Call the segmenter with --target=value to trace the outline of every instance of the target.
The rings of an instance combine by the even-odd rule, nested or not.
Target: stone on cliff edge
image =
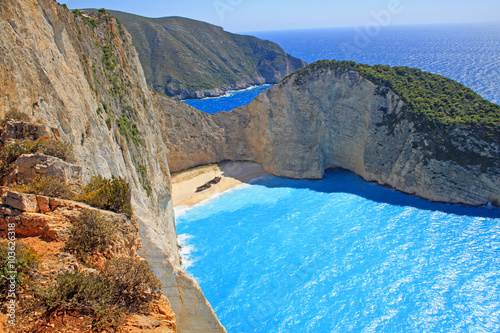
[[[55,157],[38,153],[36,154],[28,154],[22,155],[14,162],[18,169],[17,180],[20,183],[26,183],[39,176],[51,176],[71,185],[80,186],[82,185],[81,177],[82,171],[82,167],[68,163],[60,159]]]
[[[44,213],[50,212],[49,199],[49,198],[45,196],[41,196],[37,195],[36,197],[40,211]]]
[[[57,129],[52,129],[44,125],[24,122],[20,121],[14,121],[10,120],[5,122],[2,133],[0,136],[0,143],[3,144],[7,143],[10,140],[21,140],[29,137],[34,140],[40,138],[44,138],[48,140],[59,139],[61,135]]]
[[[24,212],[36,212],[39,210],[37,200],[35,195],[29,194],[21,194],[16,192],[8,191],[2,198],[3,204],[14,208]]]

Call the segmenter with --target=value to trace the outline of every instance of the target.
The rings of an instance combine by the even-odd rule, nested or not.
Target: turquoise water
[[[231,91],[227,92],[224,96],[212,98],[184,100],[183,102],[192,106],[198,109],[207,113],[216,113],[222,111],[229,111],[239,106],[245,105],[249,103],[257,96],[272,85],[263,85],[261,86],[255,86],[244,90],[236,91]]]
[[[291,180],[275,177],[264,178],[252,185],[245,185],[184,212],[177,218],[179,239],[183,247],[183,260],[188,272],[196,278],[228,332],[312,332],[500,332],[500,209],[474,208],[433,203],[362,181],[358,176],[346,171],[331,171],[321,181]],[[289,53],[310,62],[322,59],[348,59],[364,63],[412,66],[455,79],[469,86],[493,102],[500,103],[500,24],[475,26],[387,27],[360,47],[352,47],[356,32],[352,28],[340,29],[276,32],[259,32],[254,35],[277,42]],[[260,91],[247,90],[230,94],[226,97],[186,102],[209,114],[249,103]]]
[[[292,180],[269,176],[259,179],[254,185],[244,185],[179,214],[177,228],[184,255],[184,263],[189,273],[196,278],[224,326],[232,332],[500,332],[500,209],[474,208],[433,203],[369,183],[346,171],[329,171],[322,181]]]

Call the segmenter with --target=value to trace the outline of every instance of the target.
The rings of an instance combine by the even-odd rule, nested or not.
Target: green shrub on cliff
[[[75,200],[84,202],[94,207],[102,209],[109,210],[119,213],[124,213],[131,217],[132,213],[130,205],[128,201],[129,183],[120,177],[105,178],[101,176],[94,176],[89,183],[83,188],[82,193],[75,197]]]
[[[31,140],[23,140],[21,141],[15,141],[3,147],[0,153],[0,180],[2,180],[14,171],[15,167],[14,163],[20,155],[31,153],[30,146]]]
[[[161,283],[151,269],[147,261],[134,258],[115,258],[106,262],[104,271],[106,276],[114,286],[116,291],[116,295],[115,302],[121,307],[133,312],[146,311],[149,304],[155,297],[161,295]]]
[[[39,288],[35,294],[38,301],[38,306],[44,308],[47,316],[60,310],[76,310],[94,317],[92,328],[96,330],[108,328],[115,328],[123,321],[125,313],[139,313],[149,310],[150,303],[161,294],[161,284],[156,276],[151,270],[147,262],[134,258],[117,258],[106,262],[104,272],[87,273],[81,272],[67,272],[59,276],[56,283],[44,289]]]
[[[102,61],[105,67],[108,71],[113,71],[115,68],[117,64],[117,60],[113,57],[113,53],[110,45],[104,45],[102,49],[103,49],[103,54]]]
[[[114,239],[115,232],[113,227],[103,214],[94,210],[84,209],[81,216],[74,225],[72,229],[71,235],[66,243],[65,248],[68,251],[72,253],[79,259],[84,262],[86,261],[88,255],[97,252],[101,252],[107,248]]]
[[[47,176],[43,175],[35,178],[28,184],[15,187],[15,190],[22,193],[34,194],[38,195],[68,199],[70,198],[70,190],[65,182],[57,178],[51,176]]]
[[[115,303],[116,292],[113,283],[102,274],[98,273],[67,272],[59,276],[55,284],[51,285],[44,289],[39,289],[36,293],[36,297],[38,301],[38,306],[46,309],[46,314],[49,315],[60,310],[66,310],[81,311],[82,313],[89,314],[95,318],[92,329],[102,329],[111,327],[115,327],[122,322],[124,310],[117,306]]]
[[[32,141],[28,140],[17,140],[5,146],[0,153],[0,161],[4,164],[8,165],[15,162],[19,156],[23,154],[27,154],[32,153]]]
[[[117,120],[117,126],[120,134],[124,136],[128,143],[133,142],[137,146],[141,145],[144,146],[144,142],[140,136],[139,130],[136,123],[132,120],[132,116],[127,113],[123,113]]]
[[[91,17],[83,17],[83,22],[88,25],[94,28],[97,27],[97,20],[96,22],[95,18]]]
[[[141,184],[146,191],[149,198],[152,194],[152,189],[149,181],[147,175],[147,170],[145,165],[139,164],[137,167],[137,171],[138,171],[140,176],[139,179],[141,183]]]
[[[13,111],[10,111],[5,114],[4,121],[9,120],[17,121],[28,122],[30,121],[30,117],[25,113],[15,110],[11,110]]]
[[[71,163],[75,161],[75,157],[73,151],[72,145],[68,142],[64,142],[55,140],[48,140],[41,138],[33,142],[29,147],[32,153],[39,153],[59,158],[64,161]]]

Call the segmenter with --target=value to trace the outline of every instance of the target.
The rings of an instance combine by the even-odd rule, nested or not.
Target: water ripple
[[[357,31],[350,28],[343,28],[318,30],[258,32],[253,34],[257,37],[270,40],[279,44],[285,51],[310,63],[324,59],[351,60],[372,65],[377,64],[414,67],[451,78],[464,84],[494,103],[500,104],[500,24],[490,24],[445,25],[427,26],[411,26],[385,27],[378,36],[370,39],[368,43],[362,47],[350,47],[348,52],[342,46],[348,45],[353,46]]]
[[[205,205],[184,212],[178,227],[179,234],[189,234],[191,267],[187,271],[195,276],[228,332],[495,332],[500,330],[500,210],[435,204],[368,183],[348,172],[330,172],[323,181],[290,180],[273,177],[223,195]]]

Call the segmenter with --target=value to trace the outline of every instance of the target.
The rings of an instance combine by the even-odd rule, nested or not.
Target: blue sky
[[[222,26],[225,30],[233,32],[240,32],[266,30],[277,30],[355,26],[364,26],[376,20],[392,25],[479,22],[500,21],[500,0],[341,0],[304,0],[300,1],[292,0],[164,0],[160,1],[148,0],[66,0],[68,8],[99,8],[114,9],[149,17],[181,16],[199,20]],[[59,0],[60,4],[65,1]]]

